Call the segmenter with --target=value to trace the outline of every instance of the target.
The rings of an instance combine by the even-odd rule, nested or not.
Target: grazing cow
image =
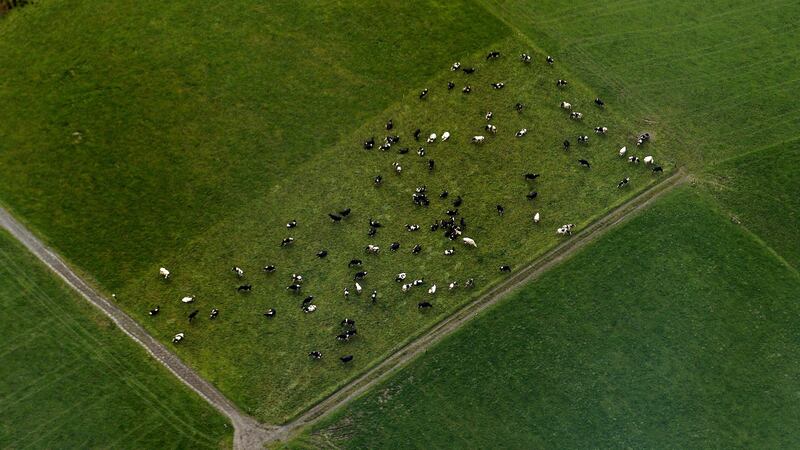
[[[395,279],[396,282],[400,282],[406,279],[407,275],[405,272],[398,273]]]
[[[604,105],[604,103],[600,98],[596,98],[594,101],[595,104],[599,107],[603,107]]]
[[[304,306],[301,308],[304,313],[310,313],[314,312],[317,308],[317,306],[313,304],[309,304],[311,305]]]
[[[652,168],[652,172],[655,173],[663,172],[663,168],[661,166],[657,165],[656,165]]]
[[[362,280],[367,276],[368,272],[366,271],[358,271],[354,276],[354,280]]]
[[[511,267],[508,265],[501,265],[499,268],[500,271],[503,272],[511,272]]]
[[[302,288],[302,285],[298,284],[295,283],[295,284],[288,285],[286,289],[291,291],[296,294],[300,292]]]
[[[470,67],[468,68],[464,68],[462,69],[465,74],[470,75],[474,73],[476,69],[474,67]]]
[[[497,203],[496,208],[498,213],[501,217],[504,213],[504,208],[502,205],[498,204]]]
[[[622,146],[624,147],[620,148],[618,153],[619,155],[619,157],[624,157],[627,152],[627,148],[626,146]]]
[[[420,244],[416,244],[412,249],[411,253],[413,254],[417,254],[421,252],[422,248]]]
[[[643,160],[646,165],[650,165],[654,163],[654,157],[649,155],[647,156],[645,156],[645,158]]]
[[[376,186],[380,186],[382,182],[382,176],[380,175],[376,175],[378,176],[375,176],[373,181]]]
[[[469,84],[462,89],[462,93],[467,94],[471,92],[471,87]]]
[[[587,144],[589,140],[589,137],[586,135],[579,135],[577,138],[578,143]]]
[[[540,221],[540,213],[538,212],[536,212],[533,217],[534,224],[535,223],[539,223]]]
[[[435,162],[433,159],[429,159],[431,160],[428,160],[428,169],[429,171],[433,171],[435,168]]]
[[[523,103],[519,103],[519,102],[515,104],[515,110],[520,113],[522,112],[525,106]]]
[[[501,55],[499,51],[492,51],[488,53],[486,57],[486,60],[495,59],[499,58]]]
[[[490,132],[494,134],[496,133],[496,126],[491,124],[487,124],[485,127],[485,130]]]
[[[457,196],[457,197],[453,202],[453,206],[457,208],[460,207],[463,201],[464,200],[460,197],[462,196]]]
[[[432,307],[433,306],[430,302],[424,301],[418,303],[418,309],[427,309]]]
[[[570,103],[563,101],[560,104],[561,109],[570,110],[572,109],[572,105]]]
[[[345,326],[353,326],[357,323],[352,319],[346,318],[341,321],[340,325],[344,327]]]
[[[160,306],[156,306],[156,307],[150,310],[149,313],[150,316],[156,316],[160,311]]]
[[[316,253],[316,256],[319,258],[324,258],[328,255],[328,251],[323,249]]]
[[[266,317],[271,318],[275,317],[277,312],[276,309],[272,308],[269,308],[263,315]]]
[[[477,248],[477,245],[475,241],[471,238],[467,237],[463,237],[462,240],[462,242],[466,245],[472,246]]]
[[[428,93],[428,89],[426,88],[420,92],[419,97],[420,99],[424,99],[427,95]]]
[[[441,137],[442,142],[443,141],[447,141],[450,137],[450,132],[448,131],[444,131]]]
[[[433,284],[428,290],[428,294],[432,294],[431,295],[435,294],[435,293],[437,289],[437,285],[435,284]]]
[[[348,363],[352,361],[354,357],[352,356],[354,355],[346,355],[341,357],[340,358],[341,362],[344,363]]]
[[[219,311],[217,308],[213,308],[210,313],[209,319],[212,320],[216,319],[219,313]]]
[[[357,266],[361,266],[362,264],[362,260],[358,259],[350,259],[352,260],[348,263],[348,267],[351,268]]]
[[[323,355],[321,352],[317,351],[312,351],[308,354],[311,359],[318,360],[322,359]]]
[[[451,71],[455,71],[459,69],[461,65],[461,63],[460,62],[456,62],[452,64],[450,69]]]
[[[472,137],[471,142],[474,144],[481,144],[484,142],[485,138],[484,136],[477,135]]]
[[[599,126],[594,128],[594,132],[597,134],[599,134],[603,135],[607,133],[608,129],[608,128],[603,126]]]
[[[172,342],[176,344],[180,342],[184,339],[185,335],[183,332],[179,332],[181,333],[178,333],[173,337]]]
[[[373,244],[369,244],[365,249],[366,252],[370,254],[378,254],[380,250],[379,246],[377,246]]]
[[[503,88],[504,87],[504,83],[502,82],[498,82],[496,83],[491,83],[491,85],[494,89],[498,90]]]
[[[563,144],[563,149],[566,151],[568,151],[570,147],[570,143],[569,140],[564,140],[562,146]]]
[[[400,247],[400,243],[398,242],[394,242],[390,245],[390,249],[391,251],[395,251],[399,249]]]
[[[450,80],[447,84],[447,86],[448,90],[452,90],[455,86],[455,85],[456,84],[451,81]]]
[[[408,232],[418,231],[420,228],[420,226],[418,224],[406,224],[405,226]]]
[[[526,173],[525,175],[524,173],[524,178],[529,181],[531,181],[537,179],[540,175],[537,173]]]
[[[252,285],[248,284],[245,284],[238,287],[237,288],[237,292],[243,293],[247,293],[251,292],[252,288]]]
[[[281,247],[284,247],[290,245],[294,242],[294,238],[292,237],[286,237],[288,238],[284,238],[281,243]]]
[[[388,130],[392,130],[393,126],[393,120],[391,119],[389,119],[385,126],[385,128],[388,132]]]
[[[188,316],[188,321],[191,323],[195,317],[196,317],[199,312],[199,310],[193,310]]]
[[[375,289],[373,289],[370,298],[371,296],[371,301],[373,304],[376,303],[377,299],[377,290]]]
[[[290,228],[294,228],[297,226],[297,222],[296,220],[292,220],[286,224],[286,227],[292,229]]]
[[[236,278],[240,278],[240,279],[244,277],[244,272],[240,267],[236,266],[235,266],[230,270],[238,277]]]
[[[414,139],[417,141],[419,140],[419,137],[421,133],[421,131],[419,128],[415,130],[413,134]]]
[[[641,161],[640,160],[637,156],[629,156],[628,158],[628,162],[633,164],[637,164]]]
[[[526,128],[523,128],[521,129],[515,133],[515,136],[519,138],[520,137],[522,137],[526,135],[528,131]]]
[[[444,251],[444,255],[447,256],[451,256],[455,253],[455,249],[453,248],[449,249],[445,249]]]
[[[618,188],[621,188],[628,185],[630,180],[630,178],[629,177],[625,177],[625,178],[618,182]]]
[[[355,282],[354,285],[356,290],[356,294],[359,295],[361,294],[362,290],[362,286],[357,282]]]
[[[431,143],[435,142],[437,138],[437,134],[435,133],[431,133],[427,139],[426,141],[427,143]]]
[[[160,276],[164,278],[164,279],[168,279],[170,275],[170,271],[167,269],[163,267],[161,267],[160,269],[159,267],[159,272]]]
[[[425,156],[425,153],[426,151],[424,147],[419,147],[419,149],[417,151],[418,156],[423,157]]]
[[[584,159],[579,159],[578,161],[580,165],[585,167],[588,169],[592,168],[591,167],[590,163],[586,160]]]
[[[571,112],[570,114],[570,118],[574,120],[581,120],[583,116],[583,114],[579,112]]]
[[[548,55],[546,58],[546,61],[548,65],[552,65],[554,63],[554,59],[552,57]]]
[[[537,198],[538,196],[538,192],[536,191],[530,191],[526,196],[527,199],[529,200],[533,200]]]
[[[493,113],[492,111],[488,111],[485,115],[485,120],[490,121],[493,117]]]
[[[526,53],[522,53],[520,56],[520,61],[521,61],[526,64],[531,62],[531,56]]]
[[[363,143],[363,148],[368,150],[373,148],[375,143],[375,141],[374,137],[371,137]]]
[[[474,279],[472,278],[468,278],[465,283],[465,287],[470,288],[474,287],[475,283]]]
[[[194,302],[195,298],[195,296],[183,296],[181,300],[182,303],[190,303]]]
[[[556,86],[559,87],[563,87],[567,86],[568,82],[567,81],[562,79],[558,79],[556,82]]]

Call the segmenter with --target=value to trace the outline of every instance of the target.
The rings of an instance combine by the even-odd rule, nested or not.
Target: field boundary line
[[[379,382],[406,365],[430,347],[434,345],[486,310],[504,299],[512,292],[538,277],[548,270],[564,261],[616,225],[627,219],[667,192],[689,180],[689,176],[683,169],[679,169],[660,182],[639,193],[634,197],[588,225],[582,230],[553,248],[504,281],[494,286],[482,296],[460,308],[436,324],[428,331],[401,348],[351,382],[342,387],[283,427],[280,432],[274,433],[271,440],[286,439],[292,432],[310,425],[364,393]]]
[[[107,300],[81,278],[53,251],[44,244],[19,222],[4,208],[0,206],[0,225],[24,246],[49,269],[60,277],[64,282],[107,316],[126,334],[143,348],[182,382],[218,411],[229,419],[234,428],[234,448],[243,449],[263,448],[263,443],[274,439],[274,434],[281,428],[262,424],[239,410],[236,406],[211,384],[184,363],[181,359],[148,333],[143,327],[115,305]]]

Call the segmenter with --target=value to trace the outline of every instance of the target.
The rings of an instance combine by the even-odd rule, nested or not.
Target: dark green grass
[[[800,79],[799,48],[800,32],[796,18],[800,12],[800,3],[789,0],[777,0],[765,2],[715,0],[702,2],[629,0],[562,2],[558,1],[484,0],[488,8],[513,27],[532,38],[544,49],[592,85],[628,115],[646,116],[666,132],[654,136],[654,140],[668,141],[679,164],[699,168],[716,161],[797,137],[800,126],[800,110],[795,99]]]
[[[217,448],[231,444],[232,429],[222,417],[199,397],[180,384],[171,373],[159,365],[100,313],[92,308],[38,264],[31,255],[2,230],[0,234],[0,304],[4,313],[0,316],[0,340],[3,344],[0,353],[0,448]]]
[[[280,185],[285,172],[336,141],[457,58],[508,34],[498,21],[470,2],[300,2],[143,2],[128,0],[102,2],[71,0],[60,2],[42,2],[9,15],[0,22],[0,199],[80,268],[114,291],[165,255],[173,254],[223,217]]]
[[[800,165],[800,141],[794,141],[756,151],[721,163],[710,167],[704,177],[708,181],[707,186],[710,191],[730,213],[746,227],[755,233],[771,248],[796,269],[800,268],[800,240],[797,235],[800,225],[800,177],[797,169]]]
[[[715,210],[714,201],[683,187],[479,318],[366,395],[290,445],[304,447],[332,446],[354,448],[506,448],[601,447],[605,448],[702,447],[726,448],[753,447],[786,448],[800,446],[800,413],[796,399],[800,388],[800,330],[797,323],[800,276],[777,259],[746,231]]]

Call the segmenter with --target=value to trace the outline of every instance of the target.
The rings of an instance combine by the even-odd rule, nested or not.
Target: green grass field
[[[478,5],[385,6],[376,8],[391,26],[365,19],[358,8],[334,3],[307,10],[283,5],[203,10],[187,19],[187,7],[174,5],[145,8],[131,2],[96,8],[78,3],[74,5],[42,5],[11,15],[0,31],[10,36],[31,34],[26,30],[69,17],[53,34],[0,49],[14,61],[47,51],[49,57],[3,69],[10,74],[0,85],[0,99],[33,113],[10,112],[17,121],[4,126],[0,198],[79,268],[91,276],[158,337],[167,342],[178,330],[189,334],[176,352],[253,416],[271,422],[288,420],[500,279],[499,264],[523,265],[556,244],[555,227],[572,222],[581,227],[657,179],[644,166],[632,167],[615,155],[619,147],[632,144],[638,131],[658,129],[617,110],[612,102],[603,111],[591,104],[596,94],[561,64],[548,68],[541,53]],[[414,128],[454,134],[450,141],[426,146],[438,168],[428,173],[427,158],[361,150],[361,141],[372,135],[382,136],[386,119],[393,118],[403,146],[418,147],[409,137]],[[460,212],[468,221],[467,235],[477,240],[479,249],[462,250],[448,260],[441,254],[450,244],[426,228],[451,205],[435,198],[442,188],[465,198]],[[416,307],[425,290],[404,296],[392,279],[400,270],[440,285],[474,276],[478,289],[440,293],[434,310],[421,316]],[[365,298],[345,303],[340,293],[353,276],[345,265],[370,242],[384,246],[383,256],[366,259],[367,289],[379,289],[380,301],[373,308]],[[292,272],[302,272],[321,309],[306,316],[285,289]],[[60,36],[98,23],[112,21],[102,33],[78,33],[87,41],[69,42],[73,50],[101,47],[79,55],[59,50]],[[220,319],[187,325],[186,316],[195,307],[179,304],[180,297],[194,293],[203,316],[219,307]],[[344,348],[333,339],[344,316],[358,320],[360,339]],[[493,109],[499,132],[481,147],[468,144],[470,136],[483,133],[485,111]],[[255,292],[245,298],[234,292],[238,283],[228,271],[233,264],[244,267]],[[428,209],[414,208],[409,200],[415,186],[429,186],[434,205]],[[279,249],[287,220],[298,219],[294,249]],[[352,206],[349,222],[333,226],[325,213]],[[586,115],[583,122],[570,121],[558,105],[564,99]],[[668,147],[656,143],[649,148],[669,171],[673,166]],[[480,68],[472,77],[447,70],[454,59]],[[388,225],[372,240],[365,235],[370,216]],[[175,273],[166,287],[155,275],[161,264]],[[506,55],[496,62],[483,62],[486,51],[497,47]],[[350,368],[340,368],[336,358],[348,352],[357,356]],[[330,357],[315,365],[305,355],[316,348]],[[277,264],[279,272],[269,277],[258,272],[267,263]],[[218,22],[248,16],[234,31]],[[516,59],[521,52],[533,53],[535,63],[526,66]],[[523,181],[525,171],[543,174],[534,186]],[[405,246],[396,256],[384,250],[395,239]],[[430,37],[430,47],[415,47],[421,29]],[[337,23],[333,36],[317,35],[325,23]],[[260,315],[271,306],[281,311],[270,323]],[[594,136],[592,128],[603,124],[611,130],[607,137]],[[391,44],[366,38],[379,31],[393,39]],[[426,227],[415,235],[403,230],[407,222]],[[556,78],[567,78],[571,85],[562,92],[554,86]],[[530,189],[541,192],[533,207],[524,197]],[[391,174],[393,160],[404,164],[402,177]],[[370,180],[380,172],[387,181],[377,190]],[[577,134],[592,135],[588,147],[576,144]],[[153,321],[146,311],[161,304],[163,313]],[[629,175],[633,184],[619,191],[616,182]],[[407,253],[416,242],[426,249],[417,257]],[[432,90],[425,102],[416,97],[422,86]],[[523,126],[531,131],[523,140],[512,137]],[[507,88],[494,92],[488,83],[504,81]],[[577,158],[590,159],[590,172],[578,166]],[[318,261],[313,254],[324,247],[331,255]],[[560,149],[565,137],[574,143],[570,153]],[[52,96],[38,96],[42,83],[52,89]],[[534,210],[544,215],[538,227],[531,222]],[[467,83],[476,89],[467,96],[458,91]],[[506,206],[506,216],[497,217],[496,203]],[[267,18],[275,24],[267,34],[261,27]],[[528,105],[521,114],[512,109],[518,101]],[[459,88],[447,92],[448,80],[457,81]],[[137,7],[134,20],[123,12]],[[160,31],[170,39],[154,39]]]
[[[4,312],[0,317],[0,340],[3,344],[0,380],[0,448],[218,448],[231,446],[232,429],[226,420],[200,398],[186,388],[125,335],[108,319],[56,279],[4,231],[0,231],[0,303]]]
[[[800,444],[797,397],[800,390],[800,330],[797,323],[800,276],[773,256],[751,233],[732,222],[701,189],[681,188],[594,244],[455,333],[412,364],[290,445],[295,447],[402,448],[551,448],[555,447],[648,448],[668,446],[686,448],[795,447]]]

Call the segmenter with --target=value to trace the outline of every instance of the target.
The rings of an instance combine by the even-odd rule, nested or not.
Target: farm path
[[[264,442],[274,439],[273,434],[281,428],[261,424],[240,411],[237,407],[212,385],[190,368],[172,352],[152,336],[140,325],[115,305],[107,300],[69,268],[66,263],[4,209],[0,206],[0,225],[19,241],[35,256],[83,297],[109,317],[121,330],[145,349],[180,380],[230,420],[234,428],[234,448],[241,449],[262,448]]]

